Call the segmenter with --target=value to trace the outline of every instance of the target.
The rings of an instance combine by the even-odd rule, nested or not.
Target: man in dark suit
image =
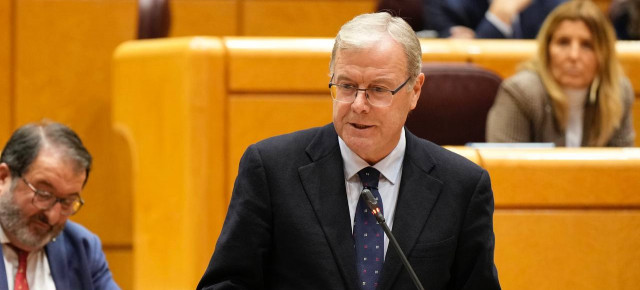
[[[405,21],[386,13],[362,14],[344,25],[336,38],[330,65],[332,77],[329,85],[333,101],[333,124],[271,138],[250,146],[242,158],[225,222],[210,263],[197,289],[415,289],[413,284],[396,251],[390,248],[389,240],[372,218],[360,197],[363,187],[369,188],[381,206],[383,214],[422,284],[428,289],[500,289],[494,261],[493,196],[487,172],[464,158],[411,134],[404,127],[407,114],[416,106],[425,77],[421,72],[421,47],[416,35]]]
[[[79,193],[87,181],[92,159],[79,138],[71,129],[61,124],[46,121],[39,123],[26,125],[15,131],[3,150],[0,159],[0,239],[2,245],[0,251],[0,289],[120,289],[113,280],[104,255],[99,238],[78,224],[68,221],[69,217],[77,212],[84,203]]]
[[[435,29],[440,37],[469,38],[518,38],[531,39],[536,37],[537,33],[548,14],[557,6],[567,0],[434,0],[423,0],[424,6],[424,13],[425,29]]]

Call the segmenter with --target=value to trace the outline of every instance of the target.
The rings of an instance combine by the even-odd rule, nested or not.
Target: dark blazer
[[[96,289],[120,289],[116,284],[113,279],[105,258],[99,238],[85,228],[78,224],[71,221],[67,221],[64,229],[60,235],[53,241],[45,246],[45,250],[56,289],[81,289],[85,290]],[[5,265],[2,261],[3,257],[2,250],[0,246],[0,289],[8,289],[7,279]]]
[[[358,289],[354,246],[343,171],[343,163],[334,126],[330,124],[323,127],[310,129],[268,139],[250,146],[242,157],[226,219],[214,253],[209,265],[197,289]],[[487,172],[466,159],[427,141],[418,138],[407,131],[406,151],[393,229],[399,243],[426,289],[500,289],[494,264],[493,197]],[[395,250],[389,247],[384,264],[379,289],[415,289]]]
[[[490,4],[488,0],[424,0],[425,9],[425,26],[432,27],[439,32],[439,37],[446,37],[450,36],[449,28],[453,26],[465,26],[474,30],[476,34],[476,38],[506,38],[498,28],[489,21],[485,16]],[[520,34],[513,38],[520,38],[531,39],[535,38],[539,30],[547,15],[557,6],[567,0],[533,0],[531,4],[519,14],[519,23],[514,23],[513,27],[514,31],[520,30]]]

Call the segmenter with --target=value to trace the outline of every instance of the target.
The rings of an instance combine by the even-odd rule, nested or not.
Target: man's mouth
[[[350,123],[351,125],[357,129],[365,129],[373,127],[372,125],[367,125],[354,123]]]
[[[37,217],[32,220],[32,224],[36,226],[40,231],[49,231],[52,227],[48,222],[46,217],[42,216],[38,217]]]
[[[43,233],[51,230],[52,226],[46,223],[44,223],[40,221],[34,221],[33,224],[38,230],[38,231]]]

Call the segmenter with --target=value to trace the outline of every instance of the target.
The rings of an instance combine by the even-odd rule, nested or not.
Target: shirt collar
[[[380,172],[390,183],[395,185],[399,177],[400,171],[405,154],[406,146],[405,130],[403,126],[401,130],[401,135],[398,143],[391,153],[377,163],[372,166]],[[344,164],[344,174],[346,179],[349,180],[353,178],[361,170],[369,166],[370,165],[350,149],[342,139],[338,135],[338,140],[340,149]]]
[[[1,225],[0,227],[0,243],[2,244],[6,244],[10,243],[10,241],[8,237],[4,231],[3,227]]]

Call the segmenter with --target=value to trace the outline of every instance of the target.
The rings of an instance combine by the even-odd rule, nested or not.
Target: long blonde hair
[[[609,140],[615,129],[619,127],[623,113],[620,80],[623,75],[620,65],[617,59],[615,47],[616,37],[612,25],[597,5],[589,0],[574,0],[562,4],[552,11],[543,24],[537,36],[538,50],[533,59],[523,65],[524,68],[536,71],[540,76],[553,104],[555,116],[562,130],[566,129],[568,110],[567,97],[562,88],[551,74],[550,64],[549,45],[553,34],[561,23],[566,20],[575,21],[582,21],[589,29],[592,35],[595,53],[598,64],[595,78],[591,86],[589,99],[594,102],[596,95],[598,99],[596,118],[596,126],[591,127],[589,134],[588,146],[605,146]]]

